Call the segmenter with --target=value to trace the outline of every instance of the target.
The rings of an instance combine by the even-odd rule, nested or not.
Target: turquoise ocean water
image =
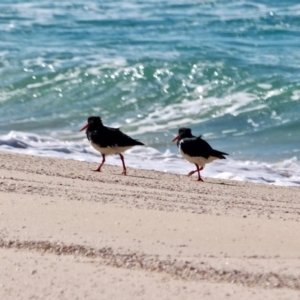
[[[229,153],[229,159],[208,165],[202,175],[207,176],[288,185],[300,185],[300,4],[297,0],[279,1],[264,0],[260,1],[157,1],[153,0],[111,1],[90,0],[84,1],[40,1],[3,0],[0,5],[0,150],[77,159],[99,162],[99,155],[89,147],[84,134],[78,132],[90,115],[100,115],[106,125],[120,127],[126,133],[144,142],[148,147],[134,149],[125,154],[128,167],[146,168],[178,173],[186,173],[193,169],[192,165],[182,160],[176,147],[170,142],[181,126],[191,127],[194,134],[201,134],[214,148]],[[111,157],[106,162],[120,165],[118,157]]]

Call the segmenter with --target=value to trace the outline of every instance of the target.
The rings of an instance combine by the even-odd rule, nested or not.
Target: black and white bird
[[[203,181],[200,175],[200,171],[204,168],[205,164],[209,163],[217,159],[226,159],[225,155],[229,154],[214,149],[204,140],[200,137],[193,136],[190,128],[180,128],[178,134],[172,141],[173,142],[177,141],[177,145],[182,156],[188,161],[196,165],[196,170],[190,172],[187,176],[190,176],[197,172],[198,172],[198,181]]]
[[[100,117],[98,116],[90,116],[88,119],[88,123],[79,130],[82,131],[86,129],[86,133],[87,137],[91,144],[93,148],[100,152],[102,156],[102,161],[98,168],[94,171],[100,172],[102,167],[105,162],[105,156],[110,155],[119,154],[123,165],[123,170],[122,174],[125,175],[127,174],[124,158],[122,152],[126,151],[134,146],[140,145],[144,145],[144,144],[136,140],[121,132],[119,128],[113,128],[104,126]]]

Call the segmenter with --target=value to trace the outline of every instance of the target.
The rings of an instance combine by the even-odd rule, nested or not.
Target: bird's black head
[[[192,133],[190,128],[179,128],[178,132],[179,136],[180,139],[185,138],[193,137]]]
[[[179,144],[180,140],[184,138],[188,138],[193,137],[192,133],[190,128],[179,128],[178,133],[178,135],[171,141],[173,142],[177,141],[177,145]]]
[[[102,125],[102,121],[100,117],[98,116],[89,116],[87,120],[89,125],[94,125],[99,126],[99,125],[101,126]]]
[[[98,128],[103,126],[103,124],[101,118],[98,116],[91,116],[89,117],[88,117],[87,121],[89,122],[79,130],[82,131],[88,128],[88,130],[92,131],[98,129]]]

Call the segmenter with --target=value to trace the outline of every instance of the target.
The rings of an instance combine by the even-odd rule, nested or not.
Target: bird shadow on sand
[[[157,178],[145,176],[132,175],[128,175],[128,173],[125,177],[139,178],[144,179],[149,179],[153,180],[157,179]],[[114,173],[114,175],[124,176],[123,177],[125,176],[122,174]]]
[[[216,182],[208,181],[204,181],[204,183],[206,183],[218,185],[233,186],[238,186],[236,184],[224,182]]]

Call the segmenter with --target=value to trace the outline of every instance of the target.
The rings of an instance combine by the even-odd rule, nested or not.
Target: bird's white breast
[[[133,147],[134,146],[129,146],[121,147],[117,145],[108,147],[100,147],[98,144],[91,142],[91,146],[96,150],[100,152],[101,154],[108,155],[112,155],[121,153]]]
[[[219,158],[211,156],[210,156],[207,158],[199,156],[190,156],[182,151],[180,143],[179,144],[179,151],[183,157],[185,159],[191,163],[196,164],[203,167],[205,166],[205,164],[209,163]]]

